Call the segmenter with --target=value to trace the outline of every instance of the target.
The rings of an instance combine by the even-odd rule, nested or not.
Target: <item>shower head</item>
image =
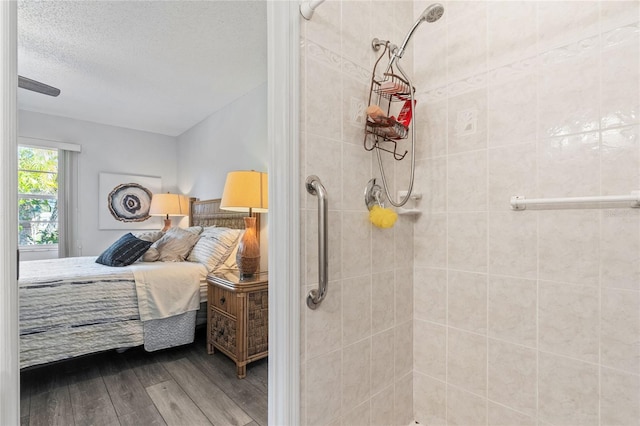
[[[396,59],[401,58],[404,52],[406,46],[415,31],[419,25],[423,22],[433,23],[440,19],[444,13],[444,7],[438,3],[434,3],[427,7],[420,16],[408,33],[405,38],[400,47],[393,52],[394,57],[392,59],[391,63],[393,63]]]
[[[432,23],[438,20],[443,16],[444,12],[444,8],[440,3],[436,3],[427,7],[420,16],[419,21],[423,20],[427,22]]]

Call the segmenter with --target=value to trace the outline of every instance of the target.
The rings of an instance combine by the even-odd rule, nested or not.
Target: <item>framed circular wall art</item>
[[[136,183],[125,183],[117,186],[108,194],[108,207],[112,215],[116,220],[124,222],[139,222],[147,220],[150,216],[149,213],[152,196],[152,192],[148,189],[141,185]]]

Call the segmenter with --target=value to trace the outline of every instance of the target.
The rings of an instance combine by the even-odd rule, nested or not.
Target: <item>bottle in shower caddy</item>
[[[370,105],[366,111],[369,118],[373,123],[372,127],[374,133],[389,139],[398,139],[405,138],[407,135],[408,126],[398,120],[394,116],[387,117],[383,110],[377,105]],[[410,122],[410,113],[405,112],[405,121],[407,113],[409,115],[408,122]]]

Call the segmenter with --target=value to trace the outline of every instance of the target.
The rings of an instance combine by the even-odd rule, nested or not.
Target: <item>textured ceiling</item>
[[[18,67],[20,75],[60,88],[61,94],[57,98],[19,89],[18,104],[21,109],[175,136],[179,135],[222,107],[267,81],[266,2],[260,1],[30,1],[18,3]]]

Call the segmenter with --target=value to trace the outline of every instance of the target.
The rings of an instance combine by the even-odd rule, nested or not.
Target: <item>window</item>
[[[58,244],[59,240],[58,187],[59,153],[57,149],[41,148],[26,146],[18,146],[18,195],[19,245],[34,247],[47,245],[52,248]]]

